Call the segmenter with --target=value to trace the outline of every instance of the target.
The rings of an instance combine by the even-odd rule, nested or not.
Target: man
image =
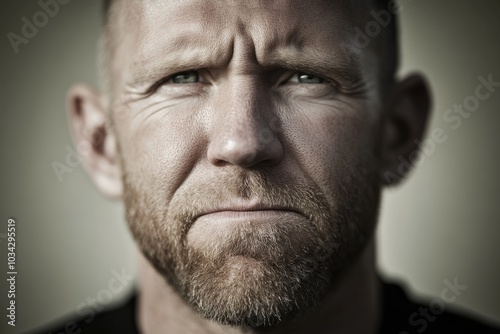
[[[108,197],[124,200],[128,224],[140,250],[138,294],[126,306],[53,332],[109,333],[421,333],[498,333],[490,328],[447,312],[434,315],[428,309],[409,301],[397,287],[381,283],[375,269],[374,239],[381,189],[401,180],[400,156],[413,162],[426,126],[430,105],[427,85],[422,75],[414,74],[400,81],[395,78],[398,62],[395,21],[396,3],[381,1],[301,0],[237,0],[135,1],[117,0],[106,4],[106,22],[103,33],[101,68],[106,89],[101,93],[81,84],[72,88],[69,94],[70,124],[76,145],[93,137],[90,153],[85,155],[85,166],[96,185]],[[360,35],[358,27],[365,27],[373,10],[387,22],[369,35]]]

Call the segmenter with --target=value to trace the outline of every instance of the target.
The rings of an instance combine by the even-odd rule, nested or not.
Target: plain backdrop
[[[16,55],[7,37],[9,32],[20,34],[24,16],[30,20],[41,8],[37,1],[3,1],[0,22],[3,38],[0,44],[1,89],[0,154],[1,158],[0,253],[0,278],[7,274],[6,227],[8,218],[15,217],[17,224],[17,243],[16,328],[8,327],[6,318],[7,288],[5,279],[0,279],[0,333],[20,333],[64,316],[75,316],[78,308],[98,297],[107,302],[111,294],[115,302],[123,298],[135,285],[129,281],[119,293],[106,292],[115,272],[136,273],[134,247],[125,225],[122,204],[109,202],[92,186],[82,167],[78,165],[59,182],[51,165],[55,162],[64,163],[71,143],[65,112],[65,95],[72,82],[81,81],[97,85],[96,44],[99,31],[100,1],[73,0],[61,7],[27,44],[20,45]],[[500,1],[402,0],[401,20],[402,75],[417,70],[425,73],[431,83],[434,96],[434,112],[429,132],[440,127],[448,139],[427,152],[405,184],[385,192],[378,234],[378,254],[380,271],[385,277],[405,282],[411,295],[431,299],[439,296],[447,278],[468,286],[449,307],[500,325],[500,149],[500,89],[491,94],[457,129],[443,119],[444,113],[455,104],[460,104],[475,93],[479,75],[500,82]]]

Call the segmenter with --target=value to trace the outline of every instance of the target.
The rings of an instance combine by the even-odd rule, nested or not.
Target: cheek
[[[137,117],[124,120],[120,138],[121,153],[125,172],[130,182],[136,185],[141,189],[150,191],[154,194],[166,198],[170,198],[175,190],[183,181],[196,163],[202,145],[202,138],[200,129],[196,127],[197,123],[186,112],[184,116],[177,113],[157,113],[148,117]]]
[[[301,120],[292,124],[288,129],[288,137],[290,141],[291,151],[300,167],[318,186],[327,185],[334,188],[345,182],[355,173],[358,166],[362,166],[368,158],[373,157],[376,147],[376,123],[373,111],[364,105],[354,105],[348,106],[325,106],[309,105],[306,112],[305,106],[300,107],[301,112],[297,116]],[[322,189],[327,194],[332,193],[331,189]]]

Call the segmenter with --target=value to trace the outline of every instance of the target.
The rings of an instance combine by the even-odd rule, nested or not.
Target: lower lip
[[[225,247],[225,242],[234,243],[239,237],[250,236],[257,232],[252,230],[252,226],[264,230],[268,229],[271,234],[277,232],[286,225],[288,229],[288,237],[292,240],[293,228],[305,223],[307,219],[305,216],[296,212],[287,210],[270,210],[240,211],[224,210],[205,214],[197,218],[188,231],[187,240],[191,247],[202,250],[211,249],[213,248],[218,249],[219,244]],[[296,239],[299,240],[301,236],[299,234]],[[297,231],[304,230],[299,228]]]

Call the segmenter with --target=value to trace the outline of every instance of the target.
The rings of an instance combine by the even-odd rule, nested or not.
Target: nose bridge
[[[226,87],[221,87],[217,99],[218,103],[213,108],[216,115],[208,150],[208,157],[211,163],[219,166],[228,164],[239,165],[243,167],[249,167],[264,161],[271,163],[278,161],[281,157],[282,151],[281,144],[275,133],[271,131],[269,124],[272,118],[275,117],[269,93],[254,75],[238,75],[228,81]]]
[[[265,126],[265,121],[272,111],[268,110],[269,102],[266,107],[265,99],[268,99],[266,92],[258,87],[258,83],[250,78],[244,77],[235,80],[226,90],[227,94],[223,94],[221,98],[225,99],[224,103],[228,105],[221,108],[222,124],[226,123],[228,130],[233,129],[241,133],[246,132],[257,132],[259,127]]]
[[[255,131],[265,120],[268,117],[271,110],[266,110],[269,105],[269,90],[266,90],[262,82],[262,73],[256,58],[255,51],[255,47],[251,39],[240,22],[239,27],[241,35],[235,38],[234,45],[233,56],[227,70],[228,79],[224,81],[220,96],[222,104],[221,114],[223,122],[230,123],[235,122],[236,129],[240,126],[240,130],[250,131],[253,127]]]

